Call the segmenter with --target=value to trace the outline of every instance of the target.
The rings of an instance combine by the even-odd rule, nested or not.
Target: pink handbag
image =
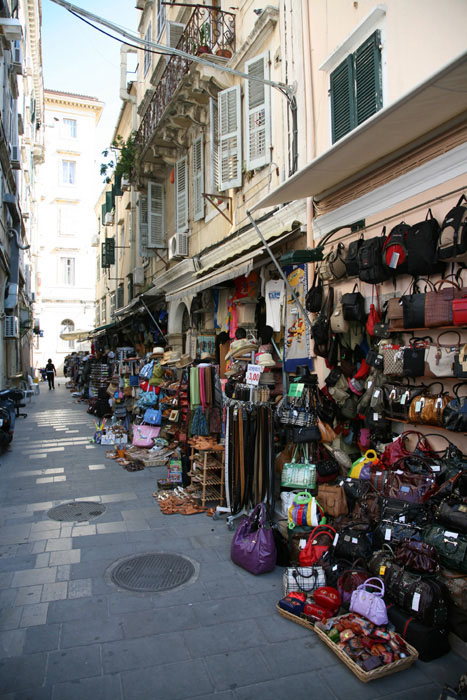
[[[385,590],[383,581],[378,577],[368,579],[362,584],[352,593],[350,605],[350,611],[363,616],[376,625],[384,625],[388,623],[387,609],[383,598]],[[367,587],[376,589],[376,592],[368,591]],[[369,582],[377,581],[379,585]]]
[[[158,437],[161,429],[159,426],[145,425],[133,425],[133,434],[132,445],[139,447],[154,447],[154,439]]]

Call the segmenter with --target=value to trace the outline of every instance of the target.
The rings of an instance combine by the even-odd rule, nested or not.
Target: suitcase
[[[417,649],[419,653],[419,659],[424,662],[432,661],[446,654],[450,649],[447,629],[438,629],[424,625],[417,621],[408,613],[394,605],[390,604],[387,607],[388,617],[389,621],[395,626],[396,632],[400,634],[402,638]]]

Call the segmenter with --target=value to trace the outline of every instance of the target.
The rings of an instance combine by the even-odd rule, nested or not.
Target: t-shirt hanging
[[[284,282],[281,280],[269,280],[265,285],[266,315],[266,324],[272,327],[274,331],[280,331],[281,327],[281,308],[284,296]]]

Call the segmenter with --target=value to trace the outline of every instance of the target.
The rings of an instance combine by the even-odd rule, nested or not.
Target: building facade
[[[61,334],[93,328],[95,314],[94,306],[96,273],[95,250],[92,246],[95,233],[94,203],[97,181],[95,150],[95,131],[103,106],[96,98],[50,90],[44,90],[45,112],[45,143],[46,159],[40,175],[39,234],[36,274],[36,304],[42,332],[35,351],[35,363],[38,368],[44,366],[50,356],[58,369],[62,366],[64,357],[75,349],[75,339],[61,338]]]

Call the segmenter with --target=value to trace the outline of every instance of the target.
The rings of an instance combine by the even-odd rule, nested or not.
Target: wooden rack
[[[192,464],[189,474],[192,486],[199,487],[198,491],[193,492],[193,496],[200,499],[202,507],[205,507],[207,501],[217,501],[222,506],[224,499],[224,466],[222,458],[224,454],[224,451],[206,449],[208,450],[195,449],[192,446],[190,459]],[[198,463],[198,468],[195,467],[195,462]],[[209,454],[211,457],[209,461]]]

